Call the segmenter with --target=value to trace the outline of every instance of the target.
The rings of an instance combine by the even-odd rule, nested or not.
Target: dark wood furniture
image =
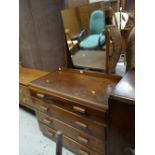
[[[135,70],[130,70],[122,79],[117,85],[110,96],[109,101],[109,106],[108,125],[108,136],[107,134],[108,140],[108,155],[132,155],[134,154],[135,142]]]
[[[65,69],[60,68],[58,70],[38,79],[31,82],[29,86],[33,104],[39,123],[40,128],[44,135],[48,136],[51,140],[56,140],[55,135],[58,130],[63,133],[63,146],[75,153],[79,155],[105,155],[106,151],[106,138],[107,122],[108,98],[112,90],[121,78],[119,76],[90,72],[81,70]]]
[[[28,86],[30,82],[38,78],[47,74],[49,72],[40,71],[32,69],[22,67],[21,65],[19,68],[19,85],[20,83],[19,88],[19,103],[24,106],[32,110],[33,110],[33,106],[32,104],[31,97],[30,95]]]

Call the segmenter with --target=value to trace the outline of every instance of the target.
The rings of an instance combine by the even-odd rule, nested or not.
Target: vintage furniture
[[[32,110],[33,110],[33,106],[32,104],[31,97],[30,95],[28,86],[30,82],[38,78],[47,74],[49,72],[40,71],[28,68],[25,68],[21,66],[19,68],[19,85],[20,83],[19,88],[19,103],[24,106]]]
[[[128,72],[121,80],[116,86],[109,98],[109,106],[108,125],[108,136],[107,134],[108,140],[108,155],[132,155],[134,154],[135,144],[135,70],[133,69]]]
[[[93,11],[90,17],[89,26],[89,30],[90,34],[84,39],[80,42],[79,46],[81,47],[79,48],[88,49],[93,49],[98,48],[103,46],[105,42],[105,13],[101,10],[97,10]]]
[[[64,69],[60,68],[58,70],[38,79],[31,82],[29,86],[33,104],[39,122],[40,128],[44,135],[48,136],[50,139],[55,140],[55,135],[58,129],[63,133],[63,146],[75,153],[79,155],[105,155],[106,151],[106,138],[107,122],[108,98],[112,90],[121,78],[118,76],[112,75],[108,75],[104,74],[72,69]]]

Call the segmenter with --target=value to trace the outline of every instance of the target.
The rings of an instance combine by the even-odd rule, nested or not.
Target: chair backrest
[[[89,25],[90,29],[90,34],[98,34],[102,33],[105,29],[105,16],[104,11],[100,10],[96,10],[94,11],[93,11],[90,17],[90,21]]]

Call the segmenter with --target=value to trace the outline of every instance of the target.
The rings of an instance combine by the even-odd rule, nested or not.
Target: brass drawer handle
[[[86,112],[86,109],[76,106],[73,106],[73,108],[74,110],[83,114],[87,113]]]
[[[52,131],[47,131],[46,134],[51,137],[55,136],[54,135],[54,134],[50,132]]]
[[[81,136],[78,136],[78,140],[82,142],[83,143],[88,144],[89,141],[87,141],[89,140]]]
[[[43,123],[47,124],[45,125],[50,125],[51,124],[51,120],[45,119],[44,118]]]
[[[48,108],[44,106],[42,106],[38,107],[42,110],[47,112],[48,110]]]
[[[77,121],[74,123],[83,128],[87,128],[88,127],[87,124],[82,123],[82,122]]]
[[[44,94],[38,93],[35,95],[39,98],[43,99],[45,96]]]
[[[91,154],[87,152],[82,150],[79,150],[80,154],[83,155],[89,155]]]

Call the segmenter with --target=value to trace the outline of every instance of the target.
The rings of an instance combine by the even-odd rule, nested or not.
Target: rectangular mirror
[[[78,68],[84,68],[98,70],[104,70],[105,68],[105,59],[106,55],[105,50],[106,49],[105,42],[106,37],[105,36],[105,4],[102,2],[96,2],[98,3],[94,3],[87,5],[83,5],[79,7],[75,7],[68,9],[63,10],[61,13],[64,26],[64,29],[66,37],[68,47],[73,63],[74,66]]]

